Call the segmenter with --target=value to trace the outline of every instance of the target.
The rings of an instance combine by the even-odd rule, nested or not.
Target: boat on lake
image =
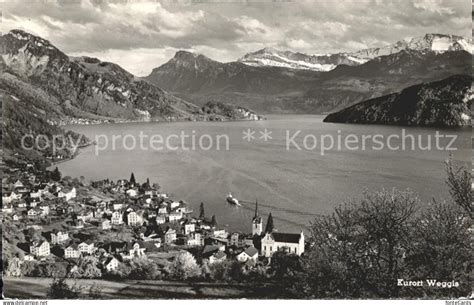
[[[238,199],[234,198],[231,193],[228,193],[227,198],[226,196],[226,201],[231,204],[239,206],[241,206],[241,204],[240,204]]]

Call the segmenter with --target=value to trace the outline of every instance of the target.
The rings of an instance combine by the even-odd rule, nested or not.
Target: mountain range
[[[9,33],[0,37],[2,74],[0,79],[2,86],[14,92],[28,90],[37,91],[37,95],[49,101],[48,105],[50,115],[48,119],[57,123],[78,118],[101,121],[114,120],[149,120],[153,118],[166,120],[188,118],[199,113],[198,107],[171,95],[159,88],[135,77],[116,64],[98,61],[98,59],[85,57],[74,58],[68,56],[44,39],[18,30],[14,30]]]
[[[48,120],[53,124],[61,124],[82,121],[92,122],[113,121],[146,121],[203,120],[207,118],[202,108],[170,94],[159,87],[133,75],[114,63],[103,62],[96,58],[84,57],[69,57],[58,49],[48,41],[39,37],[20,30],[13,30],[0,37],[0,84],[1,88],[19,97],[27,92],[36,96],[36,100],[41,100],[43,110],[48,112]]]
[[[390,55],[405,50],[413,50],[425,52],[436,52],[441,53],[449,51],[458,51],[463,50],[472,53],[472,41],[455,35],[431,34],[427,34],[422,37],[417,37],[407,40],[402,40],[387,46],[365,49],[355,52],[344,52],[331,54],[309,55],[300,52],[282,51],[272,48],[267,48],[251,53],[247,54],[238,60],[238,61],[251,66],[270,66],[312,70],[317,71],[329,71],[342,64],[352,66],[360,65],[379,56]]]
[[[184,51],[177,52],[173,58],[161,66],[154,69],[145,79],[184,99],[199,105],[203,105],[210,100],[236,104],[264,113],[324,113],[340,110],[353,104],[369,99],[397,92],[416,84],[440,80],[456,74],[471,75],[471,57],[469,42],[461,37],[447,35],[429,34],[420,39],[398,42],[390,46],[370,49],[352,53],[350,57],[340,53],[323,57],[334,61],[330,63],[319,62],[318,64],[338,65],[329,71],[316,71],[309,69],[299,69],[263,64],[251,64],[246,60],[224,63],[213,60],[203,55]],[[296,53],[283,53],[288,58],[303,55]],[[270,53],[276,50],[264,49],[261,53]]]

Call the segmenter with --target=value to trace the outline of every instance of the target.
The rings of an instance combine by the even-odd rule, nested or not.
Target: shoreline
[[[71,157],[63,159],[59,161],[51,162],[51,164],[46,168],[50,168],[59,164],[64,163],[68,161],[70,161],[76,158],[80,153],[80,149],[95,145],[97,144],[93,142],[91,142],[86,144],[80,145],[77,147],[75,152]]]
[[[114,121],[114,119],[110,119],[110,121],[106,121],[94,123],[83,123],[61,124],[56,124],[54,125],[63,128],[66,126],[78,126],[97,125],[120,124],[146,123],[172,123],[176,122],[180,123],[187,122],[229,122],[252,121],[263,121],[267,120],[267,117],[263,115],[259,116],[259,120],[251,119],[235,119],[215,120],[205,119],[201,120],[183,119],[161,120],[124,120]]]

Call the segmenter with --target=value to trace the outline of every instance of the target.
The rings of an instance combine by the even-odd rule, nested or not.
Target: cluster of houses
[[[2,212],[5,214],[11,214],[14,221],[17,221],[26,217],[27,218],[32,220],[49,215],[51,210],[52,202],[58,199],[67,202],[76,197],[76,188],[72,187],[73,188],[62,187],[60,184],[51,182],[49,183],[35,183],[33,179],[30,184],[25,185],[22,181],[18,180],[9,188],[11,189],[2,192]]]
[[[207,259],[210,264],[228,259],[235,259],[251,267],[264,257],[269,258],[277,251],[286,251],[300,256],[304,251],[305,244],[303,231],[297,234],[275,232],[264,232],[262,220],[256,203],[255,215],[251,223],[253,232],[246,234],[218,229],[215,224],[204,217],[200,218],[194,217],[186,203],[170,199],[167,194],[161,193],[147,181],[144,185],[136,183],[132,173],[131,179],[113,182],[108,180],[93,182],[92,187],[93,191],[79,196],[76,187],[66,187],[59,181],[38,182],[33,179],[26,181],[18,180],[8,186],[2,194],[4,215],[9,215],[13,221],[26,221],[30,228],[36,228],[40,233],[40,237],[29,241],[23,260],[42,260],[59,258],[73,261],[85,256],[93,255],[99,258],[104,269],[110,272],[116,270],[121,262],[140,256],[148,256],[172,247],[179,249],[200,249],[203,259]],[[46,231],[41,221],[49,217],[48,229],[51,225],[60,224],[56,228]],[[125,241],[116,236],[123,231],[129,232]],[[99,232],[105,236],[100,242],[92,237]]]

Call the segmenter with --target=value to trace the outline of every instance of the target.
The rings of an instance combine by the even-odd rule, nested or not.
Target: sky
[[[303,52],[309,54],[319,54],[358,50],[370,47],[382,46],[400,40],[432,33],[454,34],[471,37],[471,2],[464,0],[279,0],[169,0],[158,1],[122,0],[63,0],[21,1],[9,0],[0,4],[3,18],[0,23],[0,32],[7,32],[12,29],[21,29],[46,39],[68,55],[75,56],[89,56],[116,63],[138,76],[148,75],[152,70],[171,59],[177,50],[185,50],[201,53],[213,59],[224,62],[236,60],[246,54],[266,47]]]

